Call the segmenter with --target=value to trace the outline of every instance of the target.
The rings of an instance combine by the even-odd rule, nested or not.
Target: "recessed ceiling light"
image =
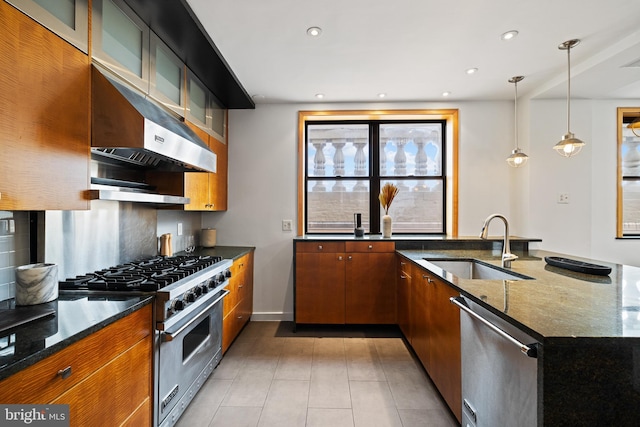
[[[261,94],[256,94],[252,95],[252,97],[254,100],[260,100],[265,99],[265,96]]]
[[[442,95],[443,97],[447,97],[451,95],[451,92],[447,91],[443,92]]]
[[[321,35],[322,31],[323,30],[319,27],[311,27],[307,29],[307,35],[308,35],[312,37],[317,37]]]
[[[324,94],[320,93],[318,93],[314,96],[319,99],[320,99],[324,98]]]
[[[519,33],[517,30],[511,30],[502,34],[500,38],[505,41],[510,40],[516,37]]]
[[[466,70],[466,73],[469,74],[473,74],[477,72],[478,70],[478,68],[470,68]]]
[[[382,98],[386,97],[386,93],[379,93],[377,96],[380,98]]]

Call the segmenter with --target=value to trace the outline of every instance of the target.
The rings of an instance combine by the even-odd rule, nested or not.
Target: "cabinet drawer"
[[[300,242],[296,243],[296,251],[303,253],[329,253],[344,252],[345,244],[344,242],[330,241],[328,242]]]
[[[346,248],[346,252],[380,252],[378,253],[387,252],[395,252],[395,243],[391,241],[387,242],[377,242],[367,241],[369,242],[362,241],[356,242],[350,241],[345,242]]]
[[[151,334],[152,320],[152,305],[147,305],[139,310],[94,333],[4,380],[0,384],[0,403],[22,403],[43,404],[48,403],[80,382],[101,367],[143,339]],[[67,378],[63,379],[59,372],[66,369],[70,369],[70,374]]]

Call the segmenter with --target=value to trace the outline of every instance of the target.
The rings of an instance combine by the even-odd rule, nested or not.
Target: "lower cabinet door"
[[[346,259],[346,290],[345,302],[346,324],[396,324],[396,282],[395,278],[396,258],[395,253],[349,253]]]
[[[296,258],[296,274],[295,323],[345,324],[345,280],[344,253],[297,253]]]

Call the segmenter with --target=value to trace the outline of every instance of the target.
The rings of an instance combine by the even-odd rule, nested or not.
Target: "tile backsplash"
[[[4,301],[13,297],[15,293],[15,267],[22,265],[29,264],[30,256],[30,237],[29,212],[22,212],[0,211],[0,301]]]

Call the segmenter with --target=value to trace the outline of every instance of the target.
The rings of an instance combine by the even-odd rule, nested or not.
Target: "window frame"
[[[445,145],[442,181],[445,194],[443,210],[444,233],[456,237],[458,232],[458,109],[449,110],[405,110],[349,111],[345,110],[325,111],[299,111],[298,160],[298,221],[297,234],[301,236],[307,234],[307,206],[306,199],[308,178],[307,173],[307,162],[306,131],[307,125],[313,123],[347,123],[352,124],[378,122],[380,124],[391,122],[405,123],[433,121],[442,121],[445,129],[444,137]],[[371,185],[370,190],[371,194],[379,194],[379,183],[390,180],[420,180],[423,176],[408,176],[404,177],[386,176],[379,176],[379,172],[374,172],[374,168],[378,168],[376,161],[379,157],[379,141],[370,139],[369,175],[367,179],[372,184],[377,182],[377,188]],[[370,196],[370,234],[379,233],[380,209],[376,198]],[[353,179],[353,177],[342,177],[338,179]],[[433,235],[436,233],[418,233],[428,235]],[[311,181],[321,179],[315,177]],[[319,235],[323,233],[312,233]]]
[[[625,177],[623,174],[623,160],[622,156],[623,136],[623,128],[625,125],[625,119],[634,118],[640,119],[640,107],[617,107],[617,171],[617,201],[616,238],[621,239],[640,239],[640,231],[633,233],[625,233],[623,221],[624,217],[624,204],[623,183],[627,180],[640,181],[640,177]]]

